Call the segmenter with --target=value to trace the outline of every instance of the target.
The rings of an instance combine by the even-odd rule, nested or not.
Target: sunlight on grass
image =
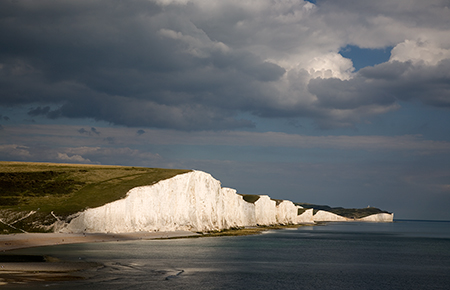
[[[0,162],[0,189],[3,193],[0,197],[0,218],[6,222],[10,220],[13,212],[29,213],[31,211],[37,211],[32,216],[15,223],[17,228],[34,229],[31,224],[39,222],[46,224],[55,220],[51,212],[63,219],[70,215],[88,208],[94,208],[124,198],[129,190],[135,187],[154,184],[161,180],[167,179],[176,175],[189,172],[188,170],[133,167],[66,164],[42,163]],[[11,227],[1,223],[0,230],[9,232],[14,231]]]

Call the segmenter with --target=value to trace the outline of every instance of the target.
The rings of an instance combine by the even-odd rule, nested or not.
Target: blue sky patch
[[[364,67],[371,66],[386,62],[389,60],[391,53],[392,47],[390,47],[379,49],[371,49],[361,48],[357,46],[351,45],[347,45],[346,47],[342,48],[339,52],[343,57],[351,59],[353,62],[353,66],[355,67],[355,71],[357,71]]]

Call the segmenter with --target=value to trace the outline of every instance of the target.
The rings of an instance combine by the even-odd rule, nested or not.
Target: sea
[[[71,261],[87,261],[101,263],[101,267],[90,269],[80,273],[86,279],[77,281],[55,282],[48,281],[16,285],[7,285],[5,289],[108,289],[267,289],[344,289],[348,290],[373,289],[450,289],[450,221],[427,221],[397,220],[392,223],[368,223],[356,222],[332,223],[288,229],[268,231],[258,235],[242,236],[131,241],[65,245],[32,248],[13,251],[17,254],[35,254],[52,256]]]

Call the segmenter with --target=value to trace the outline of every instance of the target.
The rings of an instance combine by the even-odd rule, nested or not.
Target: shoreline
[[[93,268],[101,267],[104,265],[93,262],[73,261],[62,261],[55,257],[50,257],[38,255],[15,255],[14,250],[37,247],[48,246],[54,246],[68,244],[115,242],[137,240],[150,240],[159,239],[182,238],[201,236],[201,234],[185,231],[175,231],[173,232],[144,232],[115,234],[109,233],[94,233],[78,234],[56,233],[25,233],[4,235],[0,235],[0,286],[4,285],[55,281],[65,281],[87,279],[83,271]]]
[[[162,239],[171,238],[179,238],[197,236],[203,236],[200,234],[187,231],[175,231],[171,232],[144,232],[122,233],[40,233],[20,233],[16,234],[0,235],[0,252],[3,253],[18,249],[46,246],[52,246],[66,244],[86,243],[107,242],[119,241],[140,240]]]
[[[167,239],[192,238],[226,236],[237,236],[258,234],[265,231],[292,228],[297,228],[303,226],[319,225],[324,223],[320,222],[313,224],[277,225],[246,227],[227,229],[207,232],[175,231],[142,232],[120,233],[18,233],[14,234],[0,235],[0,258],[3,253],[15,250],[27,248],[46,246],[52,246],[68,244],[107,242],[113,242],[137,240],[154,240]]]
[[[54,246],[66,244],[95,243],[128,241],[137,240],[152,240],[209,237],[253,235],[258,234],[266,231],[273,230],[293,228],[297,228],[306,224],[301,224],[297,225],[280,225],[264,226],[230,229],[201,233],[186,231],[156,232],[140,232],[115,234],[111,233],[82,233],[78,234],[60,233],[24,233],[4,235],[0,235],[0,285],[31,283],[39,282],[80,280],[89,278],[84,270],[101,267],[105,266],[94,262],[70,261],[64,261],[60,260],[56,257],[51,257],[39,255],[15,255],[14,250],[37,247],[48,246]]]

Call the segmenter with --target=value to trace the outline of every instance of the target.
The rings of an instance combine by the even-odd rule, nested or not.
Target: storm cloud
[[[133,127],[148,127],[184,130],[219,130],[255,127],[255,122],[238,116],[249,114],[264,118],[310,118],[322,127],[350,126],[372,116],[399,109],[398,101],[419,101],[428,106],[449,107],[449,83],[450,43],[448,21],[450,14],[445,1],[405,1],[368,3],[359,1],[319,1],[315,4],[305,1],[215,1],[175,1],[149,0],[121,1],[68,1],[44,0],[39,2],[18,0],[0,2],[0,36],[3,41],[0,47],[0,106],[29,105],[29,116],[44,116],[50,118],[86,118]],[[340,56],[339,50],[349,44],[365,48],[394,47],[390,61],[354,72],[351,60]],[[427,9],[416,19],[417,13],[425,5]]]

